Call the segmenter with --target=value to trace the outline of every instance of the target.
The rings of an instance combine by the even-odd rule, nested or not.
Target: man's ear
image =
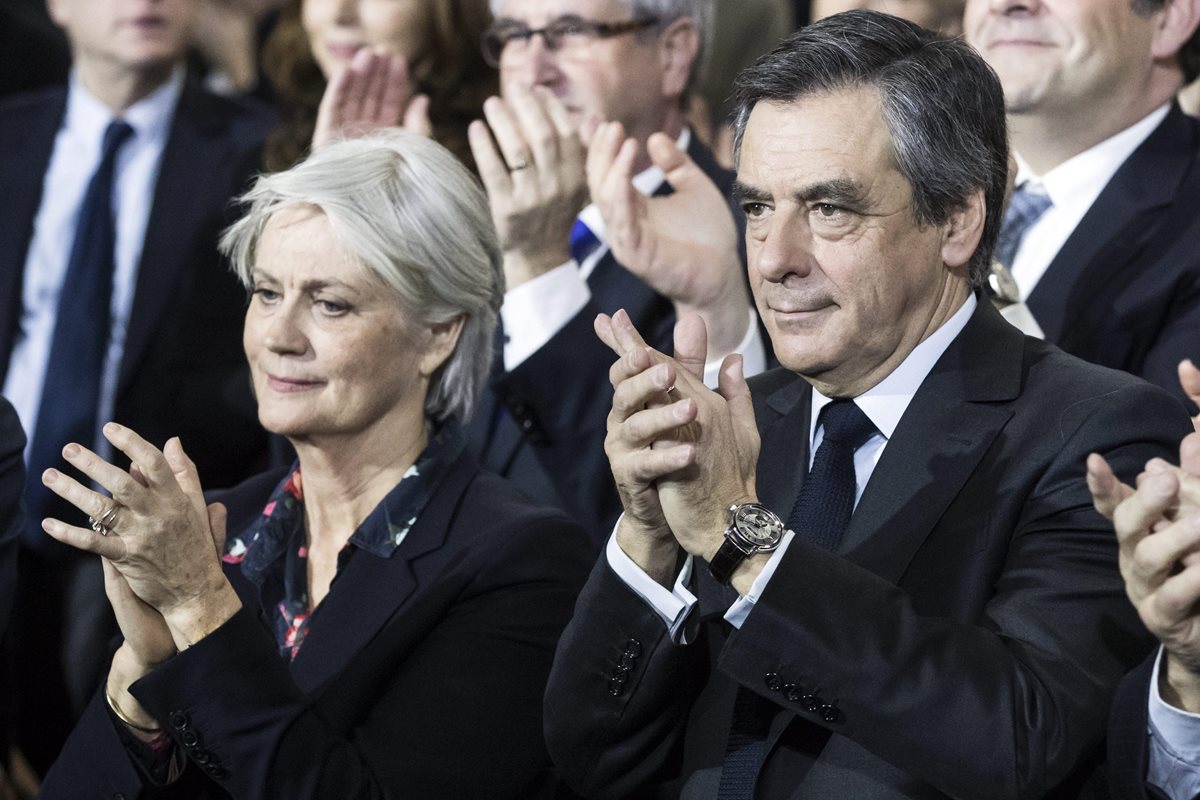
[[[1180,50],[1184,47],[1200,25],[1200,0],[1168,0],[1162,9],[1154,13],[1156,20],[1151,53],[1155,60],[1177,59]]]
[[[962,207],[952,213],[946,223],[942,225],[943,237],[941,252],[943,261],[953,271],[966,266],[978,247],[982,236],[986,218],[986,204],[983,189],[978,189],[967,198]]]
[[[425,332],[426,337],[426,346],[420,360],[419,368],[421,376],[428,378],[442,366],[452,353],[460,336],[465,318],[460,314],[448,320],[429,324]]]
[[[663,96],[667,98],[680,98],[686,89],[693,65],[700,49],[700,33],[692,17],[682,17],[671,22],[659,36],[659,51],[663,77],[662,90]]]

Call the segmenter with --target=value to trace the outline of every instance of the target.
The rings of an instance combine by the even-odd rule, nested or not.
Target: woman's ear
[[[431,323],[425,328],[426,345],[419,366],[421,377],[429,378],[438,370],[451,355],[461,334],[464,321],[463,315],[457,315],[451,319],[439,322]]]

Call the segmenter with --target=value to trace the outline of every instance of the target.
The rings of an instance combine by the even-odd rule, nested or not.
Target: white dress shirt
[[[25,455],[32,444],[57,317],[57,310],[74,241],[77,220],[88,184],[100,163],[104,133],[115,117],[111,110],[87,90],[74,72],[70,77],[65,115],[53,146],[24,269],[20,324],[2,394],[11,401],[29,438]],[[128,109],[120,117],[133,128],[134,134],[122,147],[117,157],[113,202],[115,222],[115,258],[110,312],[111,330],[102,374],[97,425],[112,418],[119,371],[145,235],[162,155],[186,74],[181,66],[164,85]],[[99,435],[94,443],[103,457],[112,452],[109,444]]]
[[[599,240],[600,244],[580,263],[571,260],[506,292],[500,312],[506,337],[503,355],[505,370],[512,371],[546,344],[586,306],[591,297],[588,279],[598,263],[608,252],[603,219],[595,204],[589,204],[578,216]],[[765,349],[761,340],[755,310],[748,306],[748,329],[735,351],[743,354],[745,375],[750,376],[764,370],[766,366]],[[652,196],[666,180],[660,167],[653,165],[632,178],[634,186],[645,196]],[[705,363],[705,383],[715,387],[721,362],[725,354],[716,354]],[[685,127],[676,143],[685,152],[690,144],[690,130]]]
[[[966,325],[977,304],[973,293],[954,315],[915,348],[896,369],[877,385],[853,400],[879,431],[856,450],[854,456],[856,479],[855,506],[861,497],[877,463],[913,397],[937,361]],[[606,547],[606,558],[617,575],[658,613],[668,627],[675,642],[685,643],[684,624],[697,598],[687,587],[694,564],[693,556],[688,556],[673,588],[668,589],[652,579],[626,555],[617,543],[615,529]],[[752,585],[747,595],[739,597],[725,615],[725,619],[739,628],[768,584],[793,537],[793,531],[788,531],[781,546],[775,551]],[[810,422],[809,468],[823,439],[823,429],[817,425],[821,409],[832,400],[813,389]],[[791,509],[774,509],[785,520]]]
[[[1031,180],[1041,184],[1053,204],[1026,232],[1014,257],[1011,272],[1019,287],[1021,300],[1026,300],[1070,236],[1118,169],[1161,123],[1169,111],[1169,104],[1165,104],[1132,126],[1055,167],[1042,176],[1037,176],[1019,153],[1015,154],[1018,167],[1016,186]]]

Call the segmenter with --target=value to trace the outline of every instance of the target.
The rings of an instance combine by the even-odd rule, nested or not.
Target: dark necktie
[[[600,245],[600,240],[596,235],[582,220],[576,219],[570,234],[569,247],[572,256],[578,265],[582,265],[583,261]]]
[[[85,193],[78,217],[74,240],[59,299],[54,330],[37,419],[30,449],[26,488],[29,523],[26,527],[26,544],[45,553],[52,542],[41,530],[41,520],[48,515],[78,522],[79,514],[41,484],[42,471],[61,462],[61,448],[72,441],[91,447],[95,440],[102,376],[110,335],[110,308],[115,257],[115,228],[112,201],[117,155],[134,130],[120,119],[112,121],[104,134],[101,159]]]
[[[789,528],[804,540],[826,550],[836,551],[853,512],[856,489],[854,454],[878,429],[852,400],[834,400],[825,406],[821,411],[822,442],[816,453],[812,466],[795,502],[787,523]]]
[[[1027,181],[1014,190],[1005,213],[994,254],[994,259],[1006,267],[1011,268],[1017,251],[1026,233],[1053,204],[1041,185],[1031,181]]]
[[[823,438],[788,520],[788,527],[804,540],[829,551],[836,551],[852,514],[856,490],[854,452],[878,430],[852,400],[835,400],[826,405],[821,414]],[[718,800],[752,800],[755,783],[765,755],[767,732],[777,707],[750,689],[738,686],[718,791]]]

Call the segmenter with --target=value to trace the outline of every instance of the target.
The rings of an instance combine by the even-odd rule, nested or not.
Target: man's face
[[[1077,109],[1118,102],[1145,90],[1152,65],[1151,48],[1156,17],[1141,17],[1133,11],[1131,0],[968,0],[965,17],[966,34],[971,44],[976,47],[1001,78],[1009,113],[1022,114],[1051,113],[1058,109]]]
[[[913,214],[910,186],[893,160],[891,136],[881,116],[879,94],[874,88],[855,88],[803,98],[786,104],[758,103],[747,122],[740,154],[737,194],[747,218],[746,238],[750,280],[757,305],[781,364],[813,381],[823,391],[851,397],[875,385],[892,370],[966,297],[965,278],[954,276],[944,264],[942,227],[918,225]]]
[[[104,63],[109,67],[124,70],[160,69],[183,58],[193,13],[194,0],[50,0],[49,8],[54,21],[66,31],[76,58],[84,58]]]
[[[667,104],[676,100],[663,97],[663,69],[653,28],[645,31],[625,33],[607,38],[566,37],[560,49],[551,52],[540,35],[526,42],[515,42],[506,47],[500,60],[502,94],[508,95],[516,89],[528,90],[539,84],[550,89],[579,120],[591,115],[603,121],[620,121],[630,135],[643,139],[661,127]],[[497,16],[497,22],[515,22],[532,29],[539,29],[557,20],[573,18],[591,22],[624,22],[633,18],[628,3],[623,0],[504,0]]]
[[[948,35],[956,35],[961,32],[961,6],[942,0],[813,0],[811,7],[813,21],[841,12],[857,9],[866,9],[886,13],[909,20],[929,29],[939,30]]]

